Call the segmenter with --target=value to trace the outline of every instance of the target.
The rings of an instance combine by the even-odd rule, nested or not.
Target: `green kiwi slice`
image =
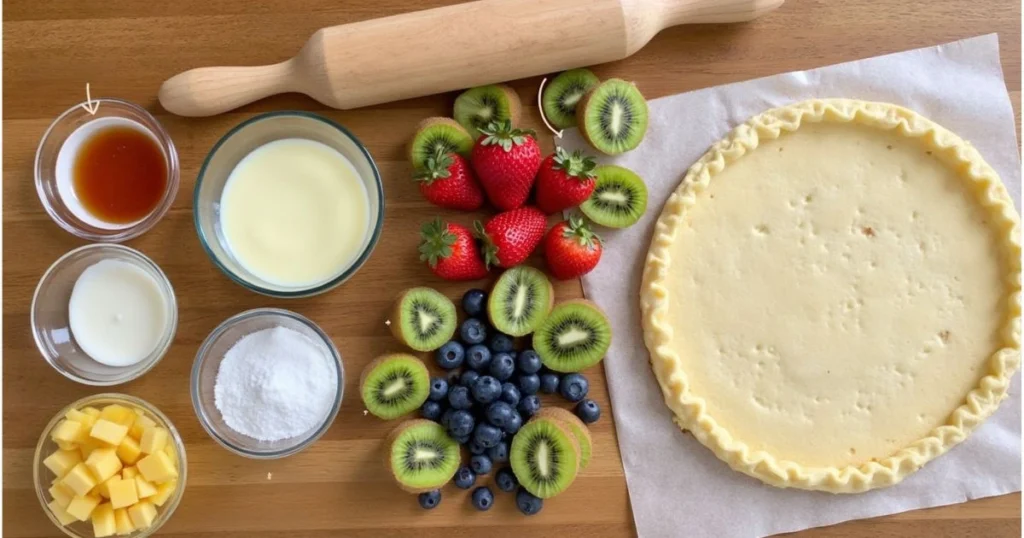
[[[647,206],[648,193],[645,183],[637,174],[626,168],[614,165],[603,165],[595,169],[596,178],[595,187],[590,196],[580,207],[581,211],[596,224],[612,228],[623,228],[633,225],[643,216]]]
[[[387,354],[376,359],[363,370],[360,381],[360,392],[366,409],[375,416],[387,420],[397,418],[419,408],[428,398],[430,381],[428,369],[417,357],[405,354]]]
[[[534,495],[541,498],[550,498],[567,489],[577,476],[580,466],[580,449],[576,438],[562,422],[548,418],[539,417],[530,420],[513,438],[509,453],[511,467],[521,486]]]
[[[399,297],[395,305],[390,325],[391,331],[396,338],[411,348],[418,351],[433,351],[451,339],[455,331],[457,323],[457,315],[455,307],[450,299],[433,289],[424,287],[407,289]]]
[[[594,303],[584,300],[571,300],[558,304],[533,335],[533,345],[543,364],[549,369],[560,372],[578,372],[596,364],[602,360],[610,345],[612,333],[610,324],[606,316]]]
[[[584,97],[583,101],[577,106],[577,119],[583,135],[595,149],[609,155],[617,155],[636,148],[644,138],[648,125],[648,109],[646,101],[634,84],[620,79],[611,79],[600,84]]]
[[[389,436],[386,463],[397,483],[403,490],[413,493],[420,493],[440,488],[451,480],[458,468],[460,461],[460,447],[457,442],[450,438],[441,425],[432,421],[421,419],[404,421]]]
[[[424,120],[420,123],[408,148],[410,161],[415,170],[424,171],[427,159],[435,156],[440,152],[445,154],[456,153],[468,158],[473,146],[474,139],[459,123],[452,119],[441,117],[432,117]]]
[[[534,331],[544,320],[550,312],[553,304],[554,291],[550,282],[543,272],[529,266],[518,266],[504,272],[495,283],[488,300],[488,315],[493,326],[502,332],[512,336],[524,336]]]
[[[546,85],[541,100],[542,107],[546,117],[555,128],[562,129],[573,127],[577,125],[576,109],[578,104],[588,92],[600,83],[599,78],[587,69],[573,69],[559,74]]]
[[[521,102],[515,91],[507,85],[500,84],[476,87],[465,91],[456,98],[454,105],[454,117],[457,122],[462,125],[475,141],[480,135],[480,128],[485,127],[492,122],[510,120],[513,126],[518,124],[521,113]]]
[[[538,417],[545,417],[562,422],[575,436],[580,448],[580,470],[585,469],[591,460],[593,452],[593,441],[588,427],[573,413],[565,409],[556,407],[543,407],[533,416]]]

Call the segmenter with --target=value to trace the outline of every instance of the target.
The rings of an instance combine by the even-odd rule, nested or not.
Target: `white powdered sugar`
[[[299,436],[319,426],[331,411],[337,391],[337,373],[331,357],[323,352],[312,340],[295,330],[279,326],[245,335],[229,349],[219,367],[214,389],[215,404],[227,425],[238,433],[263,441],[276,441]]]

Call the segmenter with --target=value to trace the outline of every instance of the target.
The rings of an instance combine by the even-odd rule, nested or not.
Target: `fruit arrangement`
[[[520,265],[503,272],[489,293],[477,288],[467,291],[460,302],[465,319],[459,324],[456,306],[447,297],[429,288],[413,288],[402,293],[397,300],[390,325],[397,340],[417,351],[433,351],[435,366],[429,367],[413,354],[389,353],[370,363],[361,374],[360,391],[368,413],[388,421],[419,411],[420,418],[404,420],[387,438],[384,463],[402,490],[417,494],[420,506],[431,510],[442,502],[442,487],[452,480],[457,488],[472,491],[469,502],[480,511],[490,510],[496,500],[492,486],[478,484],[483,476],[493,474],[493,486],[502,492],[515,493],[515,504],[522,514],[533,515],[541,511],[544,501],[566,490],[591,459],[595,448],[587,426],[600,418],[600,407],[587,397],[590,383],[580,371],[601,361],[611,342],[611,327],[603,312],[589,301],[575,300],[554,304],[554,291],[546,275],[536,268]],[[573,411],[542,404],[540,394],[557,394],[574,406]],[[445,374],[431,376],[431,369]]]

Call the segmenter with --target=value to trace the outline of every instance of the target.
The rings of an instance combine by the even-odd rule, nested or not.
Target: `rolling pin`
[[[749,21],[779,6],[785,0],[480,0],[444,7],[324,28],[314,34],[295,57],[269,66],[207,67],[190,70],[166,80],[158,91],[163,108],[181,116],[207,116],[221,113],[278,93],[301,92],[332,108],[348,109],[526,77],[622,59],[634,53],[664,28],[691,23],[724,23]]]

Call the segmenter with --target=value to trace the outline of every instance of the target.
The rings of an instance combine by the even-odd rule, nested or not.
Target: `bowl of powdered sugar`
[[[299,452],[317,440],[330,426],[338,412],[343,395],[344,373],[340,355],[328,336],[315,323],[300,315],[286,310],[263,308],[240,313],[225,321],[210,334],[199,349],[191,374],[191,396],[199,421],[212,438],[231,451],[246,457],[265,459],[279,458]]]

